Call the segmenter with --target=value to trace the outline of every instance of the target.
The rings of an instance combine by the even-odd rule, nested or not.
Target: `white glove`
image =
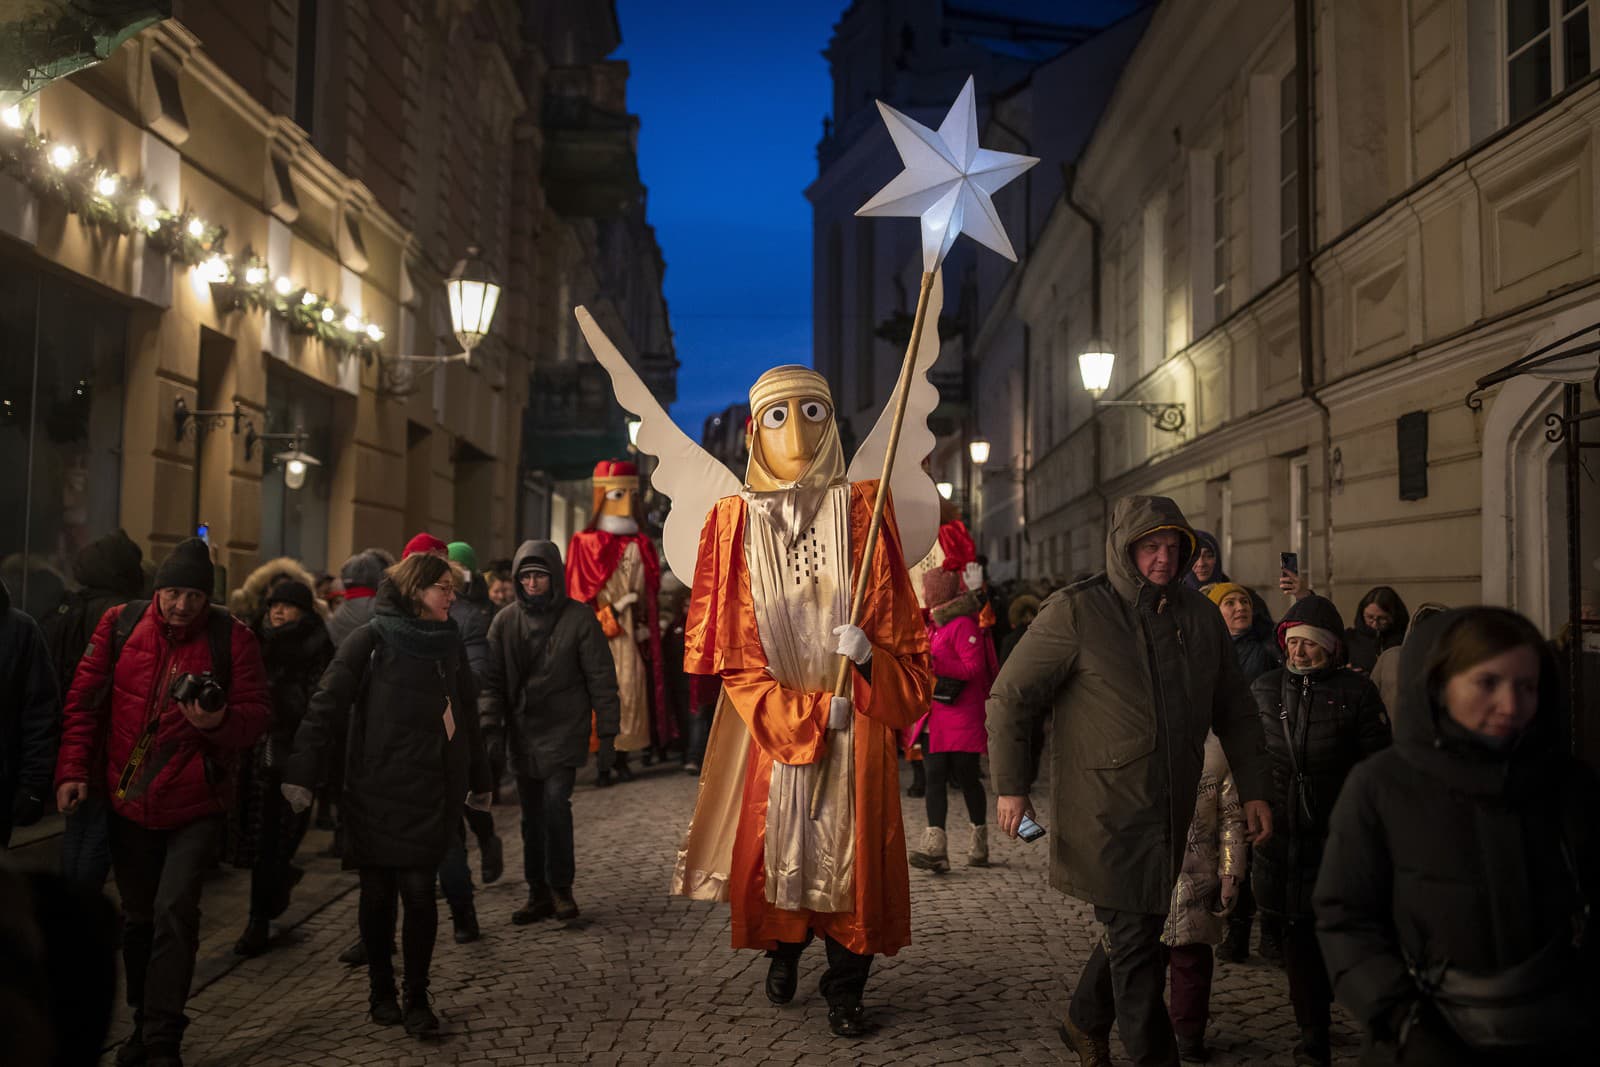
[[[622,611],[636,603],[639,599],[639,594],[635,592],[630,592],[613,601],[611,605],[613,611]]]
[[[853,706],[850,697],[835,696],[831,698],[828,729],[835,731],[847,729],[850,725],[853,712]]]
[[[848,624],[837,627],[831,632],[839,638],[835,652],[848,658],[858,666],[864,666],[872,657],[872,645],[866,634],[861,628]]]
[[[983,568],[979,563],[974,562],[966,565],[963,571],[963,581],[966,589],[970,591],[979,590],[983,584]]]
[[[302,786],[287,783],[283,783],[280,788],[280,792],[290,807],[293,813],[299,814],[309,809],[313,802],[314,797],[312,791]]]
[[[490,810],[493,796],[492,791],[482,793],[469,793],[466,798],[466,806],[473,810],[486,812]]]

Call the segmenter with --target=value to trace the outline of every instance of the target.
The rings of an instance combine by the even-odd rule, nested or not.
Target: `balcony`
[[[626,112],[622,96],[615,90],[613,64],[600,64],[595,67],[566,68],[550,71],[542,118],[545,141],[543,180],[548,201],[561,215],[586,218],[616,218],[625,215],[644,195],[636,158],[637,117]]]

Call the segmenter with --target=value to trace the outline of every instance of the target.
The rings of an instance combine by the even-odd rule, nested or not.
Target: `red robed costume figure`
[[[932,687],[927,638],[901,552],[891,499],[874,556],[861,628],[871,657],[850,671],[850,696],[840,723],[832,691],[852,588],[863,554],[878,482],[847,481],[826,381],[808,368],[782,367],[763,375],[751,391],[750,463],[743,492],[718,500],[701,533],[686,631],[685,670],[720,677],[725,693],[705,759],[700,800],[674,876],[675,892],[703,899],[730,900],[734,948],[769,949],[823,935],[859,955],[893,954],[910,942],[909,884],[898,788],[895,733],[924,714]],[[812,819],[808,804],[819,775],[824,783],[818,817]]]
[[[657,601],[661,580],[661,566],[653,543],[643,532],[638,503],[639,477],[636,465],[625,461],[601,461],[594,470],[591,525],[574,536],[568,548],[566,577],[569,596],[594,608],[607,635],[616,667],[622,704],[620,730],[615,742],[617,752],[638,751],[654,744],[662,749],[679,736],[664,690]],[[637,634],[641,628],[648,635],[641,641]]]

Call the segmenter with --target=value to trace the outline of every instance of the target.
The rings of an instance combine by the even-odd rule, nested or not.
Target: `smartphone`
[[[1298,554],[1294,552],[1282,552],[1280,555],[1280,568],[1290,574],[1298,576],[1299,572]]]
[[[1044,836],[1046,832],[1044,827],[1035,822],[1031,817],[1024,815],[1018,827],[1018,837],[1025,842],[1032,842]]]

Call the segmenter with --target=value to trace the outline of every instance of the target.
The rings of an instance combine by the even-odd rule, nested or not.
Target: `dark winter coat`
[[[0,806],[1,847],[9,836],[14,798],[22,790],[43,802],[49,799],[59,736],[59,694],[42,633],[32,617],[12,608],[8,588],[0,581]]]
[[[325,781],[336,734],[347,737],[341,811],[344,834],[343,867],[435,868],[457,832],[468,793],[490,792],[493,782],[479,727],[476,684],[454,625],[416,619],[409,601],[385,580],[376,596],[375,620],[354,632],[341,646],[321,679],[297,734],[285,781],[311,789]],[[452,736],[446,726],[447,700],[454,729]]]
[[[1379,656],[1386,650],[1402,645],[1409,625],[1409,613],[1402,603],[1388,630],[1380,634],[1365,624],[1364,611],[1378,596],[1381,590],[1394,591],[1381,585],[1369,591],[1359,602],[1352,626],[1345,631],[1345,636],[1349,665],[1369,675],[1374,671]]]
[[[371,620],[375,604],[374,594],[381,583],[387,563],[374,550],[366,550],[356,554],[346,561],[340,571],[340,579],[347,592],[327,623],[329,635],[336,647],[342,645],[345,639],[358,628]]]
[[[487,595],[487,586],[478,575],[467,572],[469,579],[467,592],[456,597],[449,609],[450,618],[458,627],[470,666],[481,689],[487,667],[488,649],[487,633],[494,613]],[[482,597],[474,597],[475,585]]]
[[[1274,836],[1255,849],[1251,883],[1260,909],[1300,919],[1312,915],[1311,893],[1321,864],[1331,811],[1350,771],[1360,760],[1390,745],[1390,730],[1382,701],[1369,679],[1343,667],[1343,654],[1335,654],[1327,668],[1308,675],[1296,675],[1284,667],[1260,676],[1252,685],[1268,755],[1270,804],[1273,816]],[[1331,602],[1317,595],[1296,601],[1279,624],[1280,634],[1301,621],[1340,634],[1343,623]]]
[[[517,601],[499,612],[489,630],[487,675],[480,699],[480,713],[486,733],[508,743],[509,765],[517,774],[544,779],[559,769],[582,767],[588,758],[592,710],[594,730],[602,740],[616,737],[620,723],[620,702],[615,667],[604,632],[592,609],[566,595],[560,549],[547,541],[527,541],[516,551],[513,573],[529,558],[542,559],[553,577],[548,605],[538,611],[517,583]]]
[[[229,861],[240,867],[250,867],[256,862],[266,798],[279,789],[298,726],[307,713],[312,695],[336,651],[321,618],[313,613],[277,629],[264,622],[259,631],[271,705],[270,728],[243,759],[239,769],[238,801],[230,815],[227,848]],[[278,861],[287,862],[292,858],[305,829],[306,814],[295,815],[286,805],[272,805],[280,810],[279,849]]]
[[[1274,639],[1263,638],[1253,626],[1247,633],[1231,637],[1233,649],[1243,675],[1247,681],[1253,682],[1264,674],[1281,666],[1282,657]]]
[[[1526,960],[1550,946],[1570,943],[1582,899],[1593,905],[1600,882],[1600,790],[1593,771],[1568,754],[1558,741],[1567,704],[1559,663],[1543,648],[1538,714],[1519,742],[1509,751],[1491,752],[1467,739],[1427,691],[1426,669],[1434,650],[1463,612],[1450,611],[1421,622],[1402,650],[1402,693],[1394,746],[1355,768],[1336,807],[1315,894],[1318,934],[1337,998],[1368,1030],[1362,1063],[1419,1065],[1544,1064],[1589,1062],[1593,1048],[1577,1053],[1566,1047],[1514,1050],[1498,1059],[1466,1050],[1428,1006],[1406,960],[1428,967],[1446,962],[1473,972],[1497,972]],[[1592,916],[1568,986],[1575,1018],[1592,1027],[1594,1008],[1600,1004],[1600,942]],[[1414,1007],[1403,1058],[1397,1054],[1398,1029]]]
[[[1245,803],[1264,797],[1262,737],[1258,718],[1216,605],[1175,578],[1166,588],[1152,585],[1135,569],[1129,547],[1143,535],[1163,528],[1178,530],[1183,547],[1180,574],[1186,572],[1193,552],[1193,535],[1176,504],[1164,497],[1119,499],[1107,534],[1107,571],[1051,595],[996,678],[986,710],[994,788],[999,795],[1024,795],[1032,785],[1031,747],[1036,720],[1053,715],[1052,809],[1042,820],[1051,834],[1051,883],[1066,893],[1102,907],[1165,915],[1180,866],[1201,772],[1207,730],[1216,730]]]
[[[77,666],[94,631],[106,611],[141,596],[144,580],[141,549],[120,529],[85,546],[74,556],[73,573],[79,588],[66,594],[54,612],[40,620],[57,678],[59,690],[64,694],[70,689]]]
[[[157,723],[154,741],[123,798],[111,797],[113,812],[150,830],[174,829],[225,811],[233,799],[233,772],[239,755],[265,732],[271,715],[259,643],[254,634],[237,620],[229,620],[231,663],[226,714],[218,726],[205,732],[189,722],[170,695],[171,680],[184,673],[199,675],[213,670],[207,616],[179,630],[160,615],[159,600],[152,600],[133,628],[112,669],[111,651],[116,624],[128,605],[113,608],[102,617],[65,700],[61,746],[56,769],[56,784],[87,781],[103,767],[107,789],[113,792],[139,740],[153,718]]]

